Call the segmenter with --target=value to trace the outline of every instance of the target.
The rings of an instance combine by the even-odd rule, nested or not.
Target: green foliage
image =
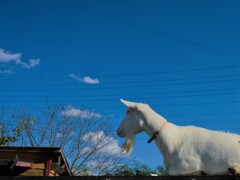
[[[36,118],[29,118],[25,120],[21,120],[20,123],[15,125],[15,128],[14,125],[6,125],[0,122],[0,145],[8,145],[17,141],[22,134],[23,130],[23,129],[22,125],[25,124],[25,125],[31,123],[29,124],[33,124],[35,122]]]
[[[157,174],[161,174],[162,175],[163,174],[165,170],[163,166],[159,165],[160,166],[156,166],[155,169],[157,173]]]
[[[117,173],[113,175],[115,176],[135,176],[136,175],[135,170],[127,165],[124,165],[120,170],[116,172]]]
[[[127,165],[123,166],[121,170],[120,170],[115,174],[113,175],[118,176],[150,176],[148,175],[153,174],[162,175],[164,171],[164,167],[162,166],[158,166],[153,169],[151,168],[147,165],[143,164],[139,162],[135,162],[131,167]]]
[[[139,162],[136,162],[135,165],[134,170],[136,171],[136,175],[144,176],[148,176],[149,174],[156,173],[155,171],[151,169],[148,165],[143,164]]]
[[[9,145],[7,144],[12,143],[16,141],[19,134],[15,134],[15,129],[12,130],[12,132],[9,132],[7,131],[5,126],[1,124],[0,127],[0,145]]]

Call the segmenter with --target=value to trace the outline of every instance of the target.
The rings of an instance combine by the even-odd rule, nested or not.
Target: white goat
[[[144,131],[152,138],[149,141],[155,140],[155,142],[162,154],[167,175],[184,175],[196,172],[201,172],[210,175],[226,174],[231,171],[238,175],[240,168],[240,135],[209,130],[202,128],[191,126],[177,126],[167,121],[161,116],[155,112],[146,104],[130,102],[120,99],[128,108],[127,113],[123,121],[120,125],[117,131],[118,136],[123,138],[126,137],[126,141],[123,145],[123,149],[125,153],[130,153],[134,144],[134,135]]]

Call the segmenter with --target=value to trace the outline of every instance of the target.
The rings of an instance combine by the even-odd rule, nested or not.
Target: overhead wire
[[[114,20],[128,25],[142,29],[149,32],[154,33],[163,37],[171,39],[182,42],[186,44],[192,45],[192,46],[208,50],[216,53],[231,56],[225,52],[221,51],[217,49],[206,46],[199,43],[198,43],[185,39],[175,36],[162,32],[152,28],[149,28],[143,25],[132,22],[128,20],[111,15],[104,12],[103,12],[96,10],[91,9],[85,6],[79,5],[80,4],[75,4],[72,6],[80,8],[86,11],[94,13],[102,16],[107,17]],[[72,4],[68,2],[67,4],[70,5]]]
[[[221,80],[203,81],[195,82],[174,83],[162,84],[156,84],[145,86],[147,85],[138,85],[120,86],[100,87],[90,87],[72,88],[61,88],[53,89],[55,88],[47,89],[32,89],[36,87],[32,87],[31,89],[0,89],[0,92],[14,92],[25,91],[23,92],[29,91],[33,92],[46,91],[68,91],[91,90],[108,89],[119,89],[136,88],[143,87],[147,88],[156,87],[167,86],[184,85],[200,84],[209,83],[213,83],[228,82],[239,81],[240,79],[238,78],[235,79]]]
[[[128,73],[110,74],[91,74],[94,76],[98,78],[108,78],[117,77],[134,76],[138,76],[160,74],[184,73],[189,72],[196,72],[203,71],[216,70],[231,69],[240,68],[240,65],[234,65],[230,66],[220,66],[216,67],[198,68],[186,69],[178,70],[162,71],[146,72]],[[57,80],[70,79],[71,77],[70,78],[67,74],[66,76],[44,77],[30,78],[11,78],[7,77],[3,78],[0,78],[0,80],[15,81],[23,81],[34,80],[32,81],[39,80]]]
[[[182,98],[195,97],[212,96],[227,95],[240,94],[240,92],[233,92],[229,93],[218,93],[206,94],[188,95],[170,96],[163,96],[145,97],[141,97],[142,100],[153,99],[161,99],[168,98],[166,99],[175,98]],[[76,98],[75,97],[73,101],[90,102],[95,102],[104,101],[102,102],[109,101],[114,101],[119,100],[119,98],[105,99],[82,99],[76,100]],[[8,100],[8,102],[16,102],[14,103],[23,102],[27,103],[36,102],[46,102],[46,100],[14,100]],[[69,102],[72,100],[48,100],[48,102]],[[133,97],[135,98],[130,98],[133,100],[139,99],[139,97]]]
[[[152,106],[159,107],[166,107],[183,106],[197,106],[202,105],[200,106],[207,105],[217,105],[234,104],[240,104],[240,101],[220,101],[216,102],[209,102],[193,103],[185,103],[169,104],[151,104]],[[28,107],[20,106],[22,107],[14,106],[7,106],[5,107],[3,103],[0,107],[4,107],[8,109],[24,109],[24,108],[36,110],[41,110],[45,108],[47,108],[43,106],[39,107],[34,106]],[[94,106],[93,110],[94,109],[121,109],[124,107],[120,106]],[[64,104],[60,104],[63,105],[64,107]],[[48,101],[44,102],[47,103],[47,102]]]
[[[164,79],[149,80],[133,81],[123,81],[117,82],[119,81],[111,82],[102,82],[97,85],[105,85],[122,84],[129,84],[146,83],[154,83],[161,82],[178,81],[195,80],[211,79],[216,78],[223,78],[236,77],[240,77],[240,73],[239,75],[234,74],[236,75],[227,75],[213,76],[195,77],[182,78]],[[51,84],[53,83],[46,85],[40,85],[38,84],[33,87],[35,87],[39,88],[40,87],[53,87],[72,86],[76,87],[78,85],[71,83],[73,84],[62,84],[64,83],[58,84]],[[0,84],[0,87],[6,88],[13,87],[32,87],[32,85],[29,85],[23,84],[22,83],[18,85],[7,85],[1,86]]]
[[[227,91],[230,90],[239,90],[239,88],[217,88],[215,89],[206,89],[198,90],[194,91],[194,90],[174,91],[165,91],[166,94],[173,93],[189,93],[206,92],[218,90],[223,91],[226,91],[219,93],[210,93],[204,94],[186,95],[166,96],[149,97],[149,96],[145,97],[141,97],[141,99],[148,99],[165,98],[196,97],[220,95],[228,95],[239,94],[239,91],[230,92],[225,92]],[[239,81],[240,79],[227,79],[222,80],[219,80],[203,81],[178,83],[157,84],[153,84],[149,85],[151,88],[157,86],[165,86],[180,85],[195,84],[210,83],[214,83]],[[200,103],[194,103],[166,104],[159,104],[159,106],[169,106],[196,105],[219,104],[219,102],[202,102]],[[211,78],[223,78],[236,76],[238,75],[222,75],[212,77],[214,76],[203,77],[204,79]],[[91,101],[89,102],[102,101],[114,101],[119,99],[112,98],[111,99],[107,99],[91,100],[85,99],[85,101]],[[225,104],[230,104],[228,103],[235,104],[240,102],[238,101],[221,101],[222,105]],[[184,80],[191,80],[202,79],[199,77],[197,77],[192,78],[184,78]],[[99,107],[100,109],[105,108],[117,108],[114,106],[103,107]],[[48,100],[49,103],[56,102],[65,102],[63,101],[53,101]],[[118,95],[114,95],[108,96],[110,95],[105,94],[106,96],[111,97],[117,96]],[[112,86],[106,88],[119,88],[120,86],[114,87],[116,86],[110,87]],[[47,102],[45,101],[28,101],[31,102]],[[125,88],[130,87],[128,86],[123,86],[123,88]],[[176,79],[172,80],[178,81],[180,78]],[[29,102],[25,100],[26,101],[21,101],[24,103]],[[131,87],[138,87],[140,86],[129,86]],[[131,94],[133,95],[137,95],[137,94],[136,92],[135,94]],[[144,92],[141,94],[145,96]],[[98,97],[104,97],[100,95],[99,95]],[[133,98],[137,100],[138,97]],[[79,97],[77,96],[70,96],[73,97]],[[84,101],[79,99],[80,102]],[[19,92],[19,89],[15,90]],[[45,89],[41,89],[40,91],[44,90]],[[12,102],[17,102],[16,100]],[[31,92],[33,91],[35,90],[31,90]],[[84,97],[83,95],[80,97]],[[186,116],[190,116],[192,115],[188,115]],[[141,93],[138,94],[139,96]],[[233,113],[229,113],[232,114],[233,116]],[[167,81],[166,78],[165,81]]]
[[[90,96],[95,98],[98,97],[111,97],[128,96],[145,96],[148,94],[146,93],[153,95],[166,94],[170,94],[187,93],[197,93],[201,92],[224,91],[239,90],[239,88],[220,88],[216,89],[209,89],[193,90],[189,90],[171,91],[151,92],[143,93],[127,93],[109,94],[103,94],[99,95],[99,94]],[[58,97],[65,98],[77,98],[89,96],[87,94],[83,95],[53,95],[49,96],[46,94],[40,96],[40,95],[35,96],[31,95],[32,96],[19,94],[18,95],[4,95],[0,94],[0,97],[3,98],[60,98]]]

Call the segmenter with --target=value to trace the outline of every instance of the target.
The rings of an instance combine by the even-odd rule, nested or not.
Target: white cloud
[[[90,169],[100,169],[102,165],[102,163],[98,161],[94,160],[89,161],[87,163],[87,167]],[[96,175],[95,173],[94,175]]]
[[[81,82],[88,84],[99,84],[100,82],[97,78],[93,78],[89,76],[80,77],[74,74],[69,74],[69,78],[70,77]]]
[[[5,51],[4,49],[0,48],[0,63],[7,63],[14,62],[18,65],[20,65],[24,68],[29,69],[34,68],[38,65],[40,64],[40,59],[30,59],[28,63],[25,62],[21,60],[22,54],[20,53],[12,53],[9,51]]]
[[[86,163],[88,169],[92,174],[97,175],[101,175],[100,171],[111,167],[111,166],[116,168],[116,163],[118,158],[122,160],[122,158],[126,159],[129,158],[129,155],[124,154],[121,147],[120,147],[117,139],[113,137],[109,136],[108,136],[102,131],[98,131],[96,132],[90,132],[86,133],[83,137],[83,141],[85,141],[88,145],[88,146],[84,148],[84,152],[91,152],[95,147],[100,149],[97,150],[94,158]]]
[[[31,69],[29,68],[34,68],[40,64],[40,59],[30,59],[29,62],[29,64],[28,64],[24,62],[19,63],[22,64],[24,68]]]
[[[108,136],[107,137],[103,131],[99,131],[97,132],[90,132],[84,135],[83,140],[86,141],[90,141],[91,144],[96,145],[101,141],[101,143],[97,146],[100,147],[102,148],[98,150],[98,154],[99,153],[107,155],[123,155],[121,148],[118,143],[118,142],[115,138]]]
[[[73,117],[85,118],[86,119],[101,118],[103,116],[99,113],[96,113],[89,110],[81,110],[71,106],[69,106],[65,109],[67,110],[61,111],[61,113],[59,114],[63,115]]]
[[[56,136],[58,138],[59,138],[63,135],[61,133],[57,133]]]
[[[0,70],[0,74],[9,75],[14,74],[14,71],[13,71],[9,69],[5,70]]]
[[[8,51],[3,50],[5,49],[0,48],[0,62],[5,63],[7,63],[13,61],[18,64],[21,60],[20,61],[21,57],[21,53],[11,53]]]

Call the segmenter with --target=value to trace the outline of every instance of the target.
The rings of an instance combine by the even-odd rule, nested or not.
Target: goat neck
[[[167,121],[161,116],[155,112],[149,107],[150,108],[148,108],[143,112],[145,119],[145,125],[144,129],[149,136],[151,137],[155,132],[160,130],[164,125]]]
[[[155,140],[156,144],[159,148],[163,155],[167,153],[165,152],[169,152],[166,154],[171,154],[174,150],[175,149],[178,142],[181,138],[182,134],[179,130],[178,126],[166,121],[167,120],[155,112],[150,108],[148,108],[144,113],[144,115],[146,122],[144,129],[145,131],[149,136],[150,137],[157,131],[161,130]]]

